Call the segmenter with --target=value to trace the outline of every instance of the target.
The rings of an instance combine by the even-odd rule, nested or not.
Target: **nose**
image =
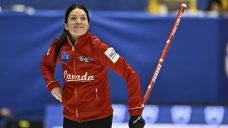
[[[80,18],[77,18],[75,22],[76,24],[80,23]]]

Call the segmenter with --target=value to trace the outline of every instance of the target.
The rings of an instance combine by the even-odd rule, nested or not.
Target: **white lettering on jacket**
[[[86,71],[84,75],[70,74],[68,74],[67,70],[64,70],[64,77],[65,81],[69,81],[67,82],[74,81],[89,82],[93,82],[91,81],[95,80],[93,75],[88,75],[88,71],[87,73]]]

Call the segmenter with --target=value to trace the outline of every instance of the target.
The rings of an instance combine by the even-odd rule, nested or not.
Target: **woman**
[[[112,122],[112,116],[113,110],[111,106],[109,89],[108,84],[108,69],[109,67],[123,78],[126,80],[128,86],[129,102],[129,112],[130,114],[129,127],[134,128],[144,128],[145,122],[141,115],[143,110],[141,89],[138,76],[135,72],[126,62],[123,58],[116,53],[114,49],[110,47],[89,32],[90,18],[87,9],[81,5],[74,4],[68,8],[65,14],[65,29],[59,39],[54,40],[45,56],[44,57],[41,64],[41,68],[47,87],[54,97],[62,103],[64,110],[64,119],[63,124],[64,128],[111,128]],[[54,80],[54,76],[55,68],[58,63],[62,64],[64,79],[63,91],[58,81]]]

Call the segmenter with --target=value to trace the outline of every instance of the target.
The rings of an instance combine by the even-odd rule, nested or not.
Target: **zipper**
[[[78,108],[77,106],[75,110],[77,118],[79,118],[78,109]],[[76,101],[78,96],[77,93],[77,89],[75,87],[75,95]]]
[[[75,59],[74,62],[74,73],[76,76],[76,68]]]
[[[71,41],[67,35],[67,38],[69,42],[72,47],[72,49],[73,53],[75,49],[75,44],[76,46],[77,40],[73,46],[71,42]],[[75,110],[76,116],[78,118],[79,118],[78,107],[78,103],[76,103],[77,106]],[[74,74],[76,74],[76,60],[74,60]],[[75,95],[76,101],[80,102],[77,100],[78,95],[77,94],[77,90],[75,87]],[[74,53],[75,55],[76,58],[76,54]]]
[[[80,102],[78,100],[77,89],[75,86],[75,93],[76,103],[77,101],[76,105],[77,105],[75,110],[76,116],[79,120],[78,106],[78,102]],[[76,76],[76,59],[74,61],[74,73]],[[74,48],[75,44],[74,46],[73,46],[71,42],[70,43],[70,44],[72,47],[72,49],[75,55],[76,58],[76,54],[74,51],[75,50],[75,46]],[[70,41],[69,38],[67,39]],[[76,42],[74,43],[76,44]]]
[[[77,100],[77,89],[75,87],[75,96]]]
[[[78,109],[77,107],[76,109],[76,114],[77,118],[79,118]]]
[[[96,94],[96,99],[98,103],[98,98],[99,100],[98,95],[98,89],[96,88],[95,90]]]
[[[71,42],[71,41],[67,35],[67,37],[68,41],[72,47],[73,52],[74,51],[76,43],[77,43],[77,39],[76,42],[74,44],[73,46]]]

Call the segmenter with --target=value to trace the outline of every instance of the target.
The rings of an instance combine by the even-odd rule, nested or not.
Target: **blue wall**
[[[150,104],[223,104],[228,104],[228,79],[225,70],[225,58],[226,54],[225,47],[228,41],[228,18],[188,17],[183,17],[169,51],[149,100]],[[40,70],[40,62],[42,57],[46,52],[48,47],[54,38],[60,34],[63,28],[63,11],[39,11],[32,15],[28,15],[21,13],[3,11],[0,14],[0,59],[1,63],[0,70],[0,107],[8,107],[12,109],[15,114],[20,116],[33,115],[41,116],[43,114],[45,105],[49,103],[56,103],[56,101],[51,95],[46,88]],[[145,13],[127,13],[91,11],[91,31],[112,47],[129,62],[130,65],[139,73],[144,94],[151,78],[155,65],[159,58],[166,41],[175,18],[171,16],[165,17],[155,17]],[[124,81],[111,71],[110,73],[110,84],[111,96],[113,103],[128,103],[127,91]],[[56,78],[61,81],[59,65],[58,67]]]

